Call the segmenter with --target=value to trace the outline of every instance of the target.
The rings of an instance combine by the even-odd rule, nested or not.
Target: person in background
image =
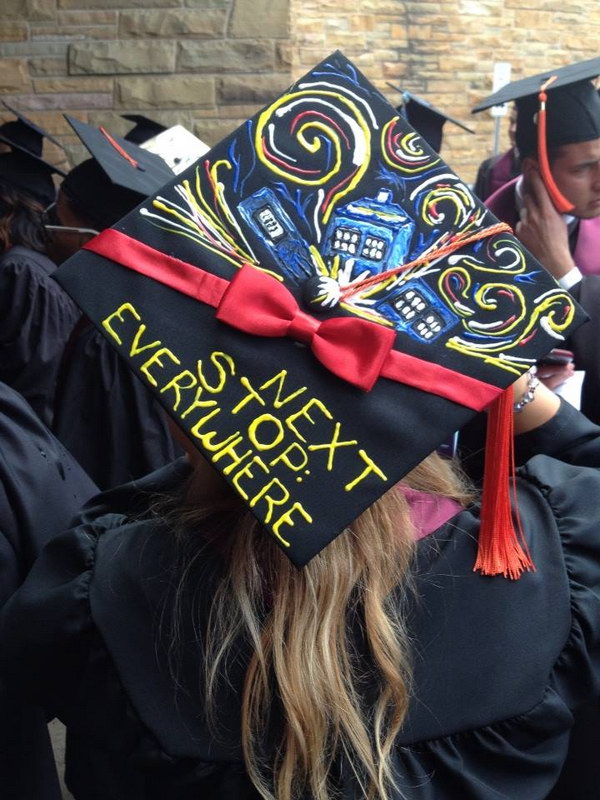
[[[173,460],[181,453],[169,430],[165,416],[147,390],[125,365],[88,320],[83,318],[67,345],[59,372],[54,412],[53,431],[100,487],[105,489],[142,476]],[[61,185],[46,228],[51,236],[49,250],[59,264],[74,254],[98,232],[112,226],[174,175],[162,159],[132,144],[72,118],[67,118],[92,156],[71,170]]]
[[[16,120],[5,123],[0,129],[0,140],[8,149],[0,155],[0,380],[19,391],[47,425],[51,425],[57,372],[64,347],[80,315],[78,309],[62,289],[50,278],[56,267],[47,252],[48,241],[43,225],[43,209],[54,201],[56,192],[52,176],[62,172],[42,157],[43,140],[47,134],[20,114]]]
[[[0,607],[5,603],[23,581],[35,559],[47,543],[70,524],[72,518],[97,489],[81,468],[43,424],[25,400],[11,388],[0,382]],[[0,787],[3,800],[59,800],[60,794],[48,733],[45,713],[40,707],[19,702],[0,680]]]
[[[517,119],[517,108],[512,104],[508,117],[508,132],[510,147],[506,152],[486,159],[479,166],[473,191],[483,202],[501,187],[513,180],[520,174],[520,161],[515,138]]]

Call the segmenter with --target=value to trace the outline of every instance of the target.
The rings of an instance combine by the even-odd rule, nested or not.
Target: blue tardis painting
[[[255,192],[238,205],[239,212],[249,226],[265,245],[279,266],[283,275],[298,285],[316,274],[308,246],[282,205],[279,199],[271,189],[264,187]]]
[[[335,211],[325,233],[323,256],[330,257],[339,256],[345,263],[349,258],[353,259],[352,278],[356,278],[367,273],[371,275],[378,274],[406,260],[415,228],[415,223],[398,204],[391,202],[392,192],[386,189],[379,191],[375,199],[366,197],[350,202]]]
[[[375,303],[374,307],[382,316],[392,321],[396,329],[404,331],[419,341],[427,343],[433,341],[453,327],[459,321],[457,316],[446,306],[424,280],[418,278],[414,278],[402,284]]]

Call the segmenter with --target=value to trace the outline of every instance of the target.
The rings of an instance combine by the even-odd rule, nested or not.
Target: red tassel
[[[524,570],[535,570],[523,533],[518,510],[515,514],[517,524],[515,530],[510,500],[510,485],[515,489],[514,431],[513,418],[513,390],[511,385],[490,406],[488,418],[481,512],[481,522],[477,558],[474,569],[484,575],[503,575],[508,578],[518,579]]]
[[[545,90],[557,78],[553,75],[541,88],[538,98],[540,103],[540,108],[538,114],[537,130],[538,162],[541,176],[553,204],[558,212],[563,214],[572,212],[575,208],[572,204],[560,191],[553,178],[550,168],[547,150],[546,121],[546,106],[547,96]]]

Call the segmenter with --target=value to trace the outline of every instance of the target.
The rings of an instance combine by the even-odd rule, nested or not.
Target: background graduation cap
[[[4,106],[18,118],[15,120],[11,120],[0,125],[0,141],[4,142],[13,148],[23,151],[29,154],[41,157],[43,152],[43,139],[47,139],[57,146],[64,150],[62,144],[48,133],[6,102],[2,101]]]
[[[62,188],[73,202],[83,217],[100,229],[113,224],[148,196],[154,193],[165,183],[173,178],[173,172],[161,158],[120,137],[111,135],[103,128],[97,128],[65,115],[68,121],[92,157],[75,167],[64,180]]]
[[[600,57],[588,60],[548,71],[510,83],[480,102],[472,110],[472,114],[511,101],[516,101],[517,110],[516,145],[521,157],[534,156],[538,160],[542,177],[555,207],[564,214],[572,210],[572,205],[559,191],[553,180],[549,164],[548,151],[564,145],[600,139],[600,97],[592,82],[600,73]]]
[[[125,135],[125,139],[136,144],[140,145],[164,131],[167,130],[167,127],[143,115],[137,114],[122,114],[122,118],[135,123],[134,127]]]
[[[60,143],[49,134],[4,101],[4,106],[18,118],[4,123],[0,127],[0,141],[9,146],[10,151],[0,154],[0,179],[18,190],[28,193],[45,206],[52,202],[56,194],[55,186],[52,175],[57,174],[64,177],[66,172],[43,158],[43,140],[46,138],[61,147]]]
[[[179,174],[188,168],[210,149],[204,142],[181,125],[176,125],[166,129],[144,142],[141,147],[160,156],[168,165],[175,174]]]
[[[381,495],[478,411],[506,395],[504,390],[584,318],[572,299],[519,244],[506,225],[500,224],[347,59],[336,52],[113,228],[98,235],[54,274],[61,283],[297,566],[304,565]],[[511,551],[505,562],[480,563],[485,572],[518,575],[525,563]],[[481,536],[496,523],[498,507],[486,510]]]
[[[395,109],[406,118],[410,124],[427,142],[437,153],[441,151],[444,124],[448,121],[473,134],[473,130],[455,118],[444,113],[426,100],[400,88],[388,82],[388,86],[402,95],[403,103]]]

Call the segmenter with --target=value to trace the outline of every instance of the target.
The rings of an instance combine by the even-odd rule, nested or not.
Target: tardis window
[[[394,306],[403,320],[408,322],[413,319],[418,314],[424,311],[429,303],[418,291],[411,289],[404,293],[394,300]]]
[[[357,252],[360,238],[360,230],[347,227],[340,226],[335,229],[334,237],[331,246],[334,251],[343,252],[347,252],[354,256]]]
[[[428,340],[437,335],[445,324],[443,319],[435,312],[428,312],[422,319],[417,321],[414,327],[416,331],[423,339]]]
[[[386,244],[385,240],[369,235],[365,239],[360,257],[376,261],[381,261],[384,257],[386,250]]]
[[[258,209],[253,215],[256,221],[271,242],[276,242],[285,237],[286,231],[276,217],[272,209],[268,204]]]

